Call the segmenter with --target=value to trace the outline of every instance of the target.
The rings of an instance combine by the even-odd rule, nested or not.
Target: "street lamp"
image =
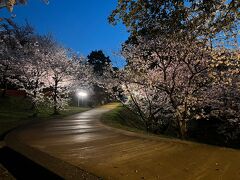
[[[78,102],[78,108],[79,106],[79,100],[81,97],[81,103],[83,106],[83,98],[87,97],[89,95],[84,91],[79,91],[77,92]]]

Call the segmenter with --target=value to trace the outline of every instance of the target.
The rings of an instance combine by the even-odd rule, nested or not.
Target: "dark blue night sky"
[[[124,61],[120,58],[113,55],[120,50],[121,44],[127,39],[128,35],[126,29],[122,26],[113,26],[108,23],[107,18],[115,7],[118,0],[50,0],[50,3],[47,5],[40,0],[29,0],[27,5],[23,6],[16,6],[13,13],[16,15],[15,20],[18,23],[23,24],[27,20],[35,29],[38,33],[43,34],[51,33],[60,43],[66,47],[71,48],[80,54],[86,56],[93,50],[102,49],[106,55],[110,56],[114,64],[120,67],[123,66]],[[10,15],[7,11],[2,9],[1,12],[5,17]]]

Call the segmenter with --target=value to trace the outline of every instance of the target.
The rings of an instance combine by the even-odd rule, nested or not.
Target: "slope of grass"
[[[146,133],[144,125],[141,121],[139,117],[131,111],[125,107],[120,104],[119,103],[118,107],[104,114],[101,118],[101,122],[102,122],[107,125],[113,127],[130,131],[135,132]]]
[[[106,113],[101,117],[101,121],[102,123],[112,127],[125,130],[139,133],[143,134],[147,134],[151,136],[161,137],[173,139],[180,139],[176,136],[172,135],[174,133],[159,134],[161,133],[157,134],[156,133],[147,131],[144,125],[138,116],[127,108],[119,104],[118,107]],[[216,146],[224,147],[228,147],[236,149],[240,149],[240,145],[239,141],[236,143],[228,143],[228,144],[219,139],[224,137],[220,136],[214,135],[216,136],[207,136],[207,141],[205,136],[204,139],[189,136],[184,139],[184,140],[192,142],[211,145]]]
[[[114,128],[121,129],[132,132],[134,132],[147,135],[150,136],[158,137],[162,137],[166,138],[175,139],[176,137],[171,136],[163,134],[155,134],[152,132],[147,131],[144,124],[141,120],[139,116],[138,116],[126,107],[119,103],[117,107],[117,108],[114,109],[102,115],[103,116],[99,119],[102,123]]]
[[[33,116],[34,112],[31,108],[31,104],[29,100],[23,97],[7,97],[3,98],[0,98],[0,140],[3,138],[4,134],[5,134],[10,130],[18,126],[31,121],[40,119],[42,120],[46,119],[59,118],[88,110],[89,108],[74,107],[68,106],[65,110],[61,111],[59,115],[53,115],[52,116],[53,112],[51,108],[42,106],[39,111],[38,117],[34,117],[33,119],[32,114]]]

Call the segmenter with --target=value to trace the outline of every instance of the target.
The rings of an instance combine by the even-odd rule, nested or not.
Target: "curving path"
[[[116,105],[112,104],[71,116],[65,119],[42,122],[18,129],[9,134],[6,138],[6,144],[17,151],[61,176],[66,179],[96,179],[100,177],[107,179],[150,179],[173,180],[225,180],[236,180],[240,179],[240,151],[235,150],[176,140],[136,134],[107,127],[100,123],[98,119],[104,113],[116,107]]]

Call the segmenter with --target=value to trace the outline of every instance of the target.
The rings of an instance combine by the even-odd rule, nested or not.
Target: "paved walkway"
[[[207,180],[220,180],[224,179],[229,180],[236,180],[240,179],[240,151],[188,142],[168,139],[135,134],[128,132],[109,128],[101,124],[98,119],[104,113],[115,107],[115,105],[108,105],[59,120],[53,120],[34,124],[30,126],[16,130],[8,135],[6,139],[7,145],[58,174],[66,179],[96,179],[99,177],[106,179],[149,179],[175,180],[198,180],[202,179]]]

